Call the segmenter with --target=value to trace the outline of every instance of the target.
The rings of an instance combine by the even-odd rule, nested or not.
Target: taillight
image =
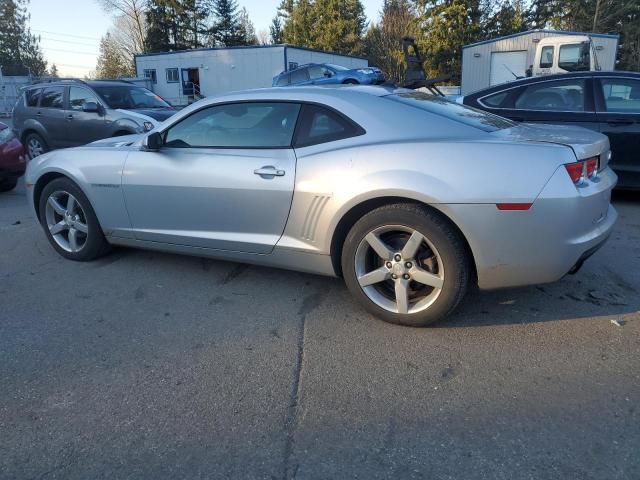
[[[576,162],[574,163],[566,164],[564,165],[573,183],[577,185],[581,183],[582,179],[583,171],[583,162]]]
[[[597,156],[586,160],[586,174],[587,178],[591,178],[597,174],[598,160]]]
[[[598,163],[599,157],[593,157],[588,159],[564,165],[571,179],[575,185],[580,185],[585,178],[592,178],[597,175]]]

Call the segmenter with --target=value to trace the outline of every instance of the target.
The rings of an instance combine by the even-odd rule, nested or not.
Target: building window
[[[179,77],[178,68],[170,68],[166,69],[166,82],[169,83],[178,83],[179,81]]]
[[[144,72],[144,77],[151,80],[152,84],[157,84],[157,80],[156,71],[155,69],[145,69]]]

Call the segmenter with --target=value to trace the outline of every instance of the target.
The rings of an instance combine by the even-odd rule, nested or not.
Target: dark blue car
[[[384,76],[380,69],[373,67],[365,67],[354,69],[349,69],[342,66],[331,64],[304,64],[293,70],[283,72],[273,78],[273,86],[306,85],[343,84],[365,84],[367,85],[384,83]]]

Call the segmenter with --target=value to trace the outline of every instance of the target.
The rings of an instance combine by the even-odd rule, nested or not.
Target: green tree
[[[212,0],[211,9],[216,20],[211,28],[212,43],[216,46],[234,46],[243,45],[245,40],[242,32],[237,2],[234,0]]]
[[[114,41],[110,33],[108,33],[101,38],[100,47],[100,54],[98,58],[96,69],[96,78],[101,79],[113,79],[123,77],[133,77],[136,73],[133,65],[122,53],[118,46]]]
[[[283,43],[283,39],[282,22],[280,15],[276,15],[272,20],[271,24],[269,28],[269,33],[272,44],[279,44]]]
[[[462,46],[476,41],[483,38],[483,21],[486,17],[485,4],[479,0],[423,0],[415,2],[418,12],[418,26],[419,34],[417,40],[425,59],[425,70],[429,78],[447,74],[452,75],[452,84],[460,84]]]
[[[59,76],[57,66],[54,64],[53,63],[49,71],[48,75],[53,78],[58,78]]]
[[[527,21],[527,15],[526,6],[523,0],[503,0],[496,4],[494,9],[487,9],[487,18],[484,20],[482,29],[484,38],[493,38],[512,34],[523,31],[529,28]]]
[[[283,16],[285,22],[282,33],[283,42],[300,46],[314,48],[314,43],[313,34],[315,19],[314,5],[311,0],[296,0],[292,5],[291,10],[282,10],[287,14]],[[289,8],[289,3],[286,7]]]
[[[399,82],[403,80],[406,67],[401,44],[403,36],[415,33],[416,16],[411,4],[408,0],[385,0],[382,8],[380,22],[369,27],[363,40],[365,56],[369,59],[369,63],[382,69],[387,79],[392,81]]]
[[[367,24],[364,8],[360,0],[316,0],[313,6],[314,20],[311,33],[311,47],[319,49],[347,54],[359,54],[362,50],[361,39]]]
[[[146,35],[144,45],[146,51],[153,52],[199,48],[205,45],[210,34],[207,23],[209,4],[203,0],[148,0],[145,13],[146,27]]]
[[[254,45],[258,44],[258,40],[253,22],[250,20],[248,12],[246,8],[242,7],[239,14],[239,19],[241,35],[243,38],[243,43],[246,45]]]
[[[41,76],[46,74],[46,63],[39,44],[39,37],[32,35],[29,27],[28,0],[0,0],[0,66],[3,75],[28,75]]]

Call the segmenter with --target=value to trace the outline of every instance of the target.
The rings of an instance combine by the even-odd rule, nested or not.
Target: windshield
[[[93,88],[111,109],[130,109],[167,108],[171,106],[157,95],[151,91],[145,88],[132,85],[114,85],[110,86],[98,86]]]
[[[335,70],[340,71],[344,71],[349,70],[349,69],[343,66],[332,64],[324,64],[327,66]]]
[[[420,92],[409,92],[386,96],[386,98],[408,105],[457,121],[466,125],[480,129],[486,132],[491,132],[512,127],[517,124],[508,119],[451,101],[444,98]]]

